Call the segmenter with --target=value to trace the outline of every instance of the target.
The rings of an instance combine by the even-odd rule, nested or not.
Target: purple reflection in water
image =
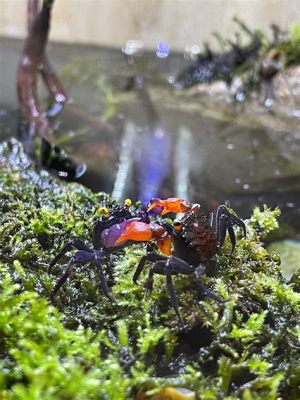
[[[170,135],[161,128],[157,128],[152,132],[145,134],[142,139],[140,156],[138,162],[139,198],[144,202],[148,202],[152,197],[157,197],[160,189],[164,181],[170,173],[171,139]]]
[[[159,58],[167,58],[169,54],[170,48],[170,46],[165,42],[159,42],[156,49],[156,56]]]

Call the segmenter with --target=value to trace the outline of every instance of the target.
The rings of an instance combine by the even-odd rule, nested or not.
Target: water
[[[150,197],[161,197],[176,196],[199,202],[210,210],[227,199],[242,217],[248,217],[254,205],[279,206],[283,212],[282,220],[291,227],[293,237],[299,236],[300,228],[300,129],[297,114],[298,106],[291,95],[291,102],[283,101],[280,92],[273,113],[265,109],[259,98],[244,110],[239,110],[220,95],[221,86],[214,86],[209,93],[205,90],[176,91],[167,81],[185,64],[182,55],[157,56],[155,52],[143,54],[135,64],[136,71],[144,77],[144,90],[134,89],[129,90],[131,73],[120,50],[102,48],[59,45],[49,45],[49,55],[65,85],[68,93],[74,104],[84,111],[80,114],[73,110],[65,110],[55,124],[58,145],[70,152],[76,160],[87,163],[88,171],[80,181],[96,191],[102,190],[112,193],[116,199],[130,198],[146,200]],[[16,70],[22,46],[21,42],[1,39],[0,44],[1,73],[0,78],[0,129],[2,138],[16,135],[17,125],[17,103],[14,84]],[[45,93],[41,87],[41,98],[45,98]]]

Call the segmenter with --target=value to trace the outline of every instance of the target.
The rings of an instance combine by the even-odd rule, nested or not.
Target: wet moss
[[[132,278],[134,268],[146,250],[144,245],[135,245],[116,252],[112,257],[111,263],[103,266],[116,303],[109,301],[101,292],[93,266],[80,267],[59,292],[53,305],[50,301],[50,292],[67,264],[69,254],[48,274],[48,265],[65,243],[76,236],[91,244],[91,230],[103,207],[111,208],[113,202],[105,193],[94,193],[78,184],[64,184],[51,177],[46,171],[37,171],[27,158],[18,142],[11,140],[0,145],[0,287],[0,399],[121,399],[136,398],[135,393],[140,387],[151,388],[151,392],[167,386],[183,387],[195,391],[200,399],[297,399],[300,385],[299,350],[299,279],[295,278],[288,282],[282,277],[278,255],[270,254],[261,246],[261,242],[277,225],[278,210],[254,210],[253,215],[246,222],[248,238],[243,238],[242,232],[236,231],[238,241],[234,254],[230,258],[230,244],[227,240],[222,250],[207,267],[207,273],[203,280],[206,287],[225,299],[224,304],[198,297],[193,277],[175,277],[175,282],[183,324],[180,324],[169,302],[164,277],[156,277],[153,294],[147,297],[143,285],[146,275],[142,275],[140,285],[133,285]]]

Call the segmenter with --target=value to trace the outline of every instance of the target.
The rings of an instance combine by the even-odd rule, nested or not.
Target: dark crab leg
[[[50,273],[53,266],[69,251],[73,248],[78,250],[82,250],[88,252],[92,252],[92,251],[83,241],[79,239],[76,239],[70,242],[65,245],[57,256],[53,259],[49,265],[48,269],[48,273]]]
[[[107,284],[107,283],[103,270],[101,261],[103,257],[104,253],[96,252],[95,253],[95,260],[98,276],[99,277],[100,285],[102,289],[104,294],[110,301],[115,303],[117,301],[110,295],[109,290]]]
[[[177,315],[180,321],[182,322],[179,311],[178,306],[178,302],[174,286],[170,270],[169,266],[170,262],[170,259],[168,259],[165,265],[165,271],[167,287],[169,294],[171,302],[171,304]]]
[[[236,243],[236,237],[231,223],[229,220],[228,224],[227,229],[230,239],[231,243],[232,246],[230,255],[232,255],[234,251]]]
[[[50,296],[51,301],[53,301],[55,296],[60,289],[64,284],[65,282],[72,272],[74,267],[75,263],[73,259],[71,259],[66,269],[63,274],[59,279],[52,290]]]
[[[234,234],[233,226],[234,224],[240,226],[243,231],[244,237],[246,237],[246,228],[244,222],[240,219],[234,215],[224,206],[219,206],[216,213],[216,219],[215,226],[217,238],[220,247],[222,247],[224,243],[227,231],[229,235],[232,247],[231,254],[233,253],[236,243],[235,232]]]
[[[228,219],[227,218],[224,214],[220,216],[217,214],[216,220],[217,228],[217,240],[220,248],[221,247],[222,247],[224,243],[226,236],[228,223]]]
[[[204,266],[200,264],[195,270],[195,274],[196,280],[197,289],[200,295],[204,295],[212,299],[221,303],[223,303],[225,300],[221,298],[208,289],[202,284],[201,280],[205,272],[205,268]]]
[[[66,269],[63,274],[55,285],[52,291],[50,296],[51,300],[53,300],[56,294],[60,289],[73,271],[74,268],[76,264],[86,264],[95,260],[95,255],[93,251],[79,250],[71,259]]]
[[[151,267],[149,271],[148,277],[146,283],[146,290],[148,295],[150,296],[152,292],[153,288],[153,281],[154,273],[155,273],[152,267]],[[160,261],[156,262],[157,263]]]
[[[241,227],[243,231],[244,236],[246,239],[246,228],[245,224],[241,219],[230,213],[230,217],[233,223]]]
[[[133,277],[133,282],[136,283],[138,279],[144,268],[147,261],[154,263],[154,265],[150,267],[150,269],[147,281],[147,291],[149,294],[152,292],[153,282],[153,277],[155,273],[167,276],[166,277],[167,288],[170,296],[171,304],[175,311],[180,321],[181,320],[178,308],[178,303],[171,275],[179,273],[176,272],[170,262],[170,257],[160,255],[156,253],[150,253],[144,256],[143,256],[138,265]]]
[[[136,284],[144,268],[147,261],[154,263],[154,262],[167,259],[167,256],[160,255],[156,253],[150,253],[142,257],[137,267],[133,277],[133,282]]]

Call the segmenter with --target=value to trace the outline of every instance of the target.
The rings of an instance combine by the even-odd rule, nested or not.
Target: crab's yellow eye
[[[173,226],[176,231],[179,232],[181,231],[183,227],[179,220],[175,219],[173,222]]]
[[[97,210],[96,214],[99,216],[105,215],[109,215],[109,211],[107,207],[99,207]]]
[[[127,198],[126,200],[125,198],[124,205],[128,207],[129,207],[133,204],[132,203],[131,199]]]

